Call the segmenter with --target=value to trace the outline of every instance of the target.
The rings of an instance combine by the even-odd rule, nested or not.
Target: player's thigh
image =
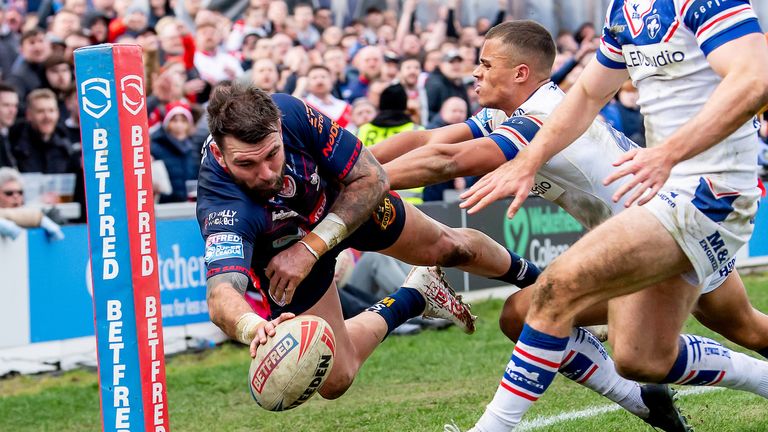
[[[612,299],[608,302],[609,334],[617,369],[632,377],[639,379],[646,378],[651,381],[663,378],[669,371],[677,355],[678,340],[681,329],[699,295],[699,287],[689,284],[680,276],[676,276],[634,293]]]
[[[694,308],[694,316],[704,325],[710,329],[743,346],[750,348],[763,348],[768,337],[768,317],[755,310],[748,297],[744,284],[738,273],[733,271],[719,287],[708,293],[700,296]]]
[[[522,329],[528,311],[530,307],[533,293],[533,289],[523,289],[516,292],[507,298],[501,312],[499,323],[502,331],[510,340],[517,341]],[[602,302],[586,309],[576,316],[574,326],[587,326],[607,324],[608,309],[607,302]]]
[[[353,345],[347,328],[344,321],[337,286],[333,283],[320,300],[316,302],[313,306],[303,313],[318,316],[324,319],[332,328],[336,345],[336,350],[334,354],[334,364],[327,381],[344,383],[352,380],[359,366],[356,357]]]
[[[403,202],[406,214],[405,225],[395,244],[379,252],[414,265],[434,265],[438,257],[445,251],[446,235],[450,234],[450,228],[435,220],[430,218],[410,203]]]
[[[589,232],[554,261],[542,275],[537,283],[537,291],[533,303],[534,308],[546,306],[547,302],[563,301],[570,306],[580,305],[574,313],[617,296],[628,294],[691,269],[691,264],[673,238],[651,213],[640,207],[633,207],[607,220]]]

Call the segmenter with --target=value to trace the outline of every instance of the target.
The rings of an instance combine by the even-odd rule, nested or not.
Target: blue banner
[[[93,335],[93,308],[91,294],[90,272],[88,268],[88,245],[85,225],[64,226],[65,240],[57,242],[49,242],[41,229],[29,230],[30,329],[32,342],[42,342]],[[163,326],[174,326],[209,321],[206,299],[205,265],[203,256],[204,246],[196,220],[190,219],[158,221],[158,273],[160,281]]]

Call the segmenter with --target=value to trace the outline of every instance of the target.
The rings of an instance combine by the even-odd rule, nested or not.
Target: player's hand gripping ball
[[[335,348],[335,338],[330,325],[320,317],[309,315],[302,315],[277,325],[275,335],[257,348],[256,355],[252,360],[249,372],[249,383],[251,395],[260,407],[271,411],[281,411],[290,409],[300,405],[312,397],[330,374],[333,364]]]

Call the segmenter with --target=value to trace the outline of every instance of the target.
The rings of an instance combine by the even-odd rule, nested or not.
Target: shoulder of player
[[[220,198],[213,200],[205,200],[198,201],[197,212],[197,217],[201,232],[204,238],[216,233],[225,232],[236,233],[245,239],[253,241],[262,232],[266,229],[271,216],[267,205],[255,203],[251,200],[246,198]]]

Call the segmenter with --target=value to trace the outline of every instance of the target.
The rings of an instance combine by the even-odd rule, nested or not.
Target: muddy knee
[[[475,257],[475,253],[469,247],[469,242],[467,238],[468,233],[463,231],[475,231],[471,230],[457,230],[446,232],[443,236],[443,241],[445,245],[443,253],[438,257],[437,264],[444,267],[456,267],[466,265],[474,261]]]

